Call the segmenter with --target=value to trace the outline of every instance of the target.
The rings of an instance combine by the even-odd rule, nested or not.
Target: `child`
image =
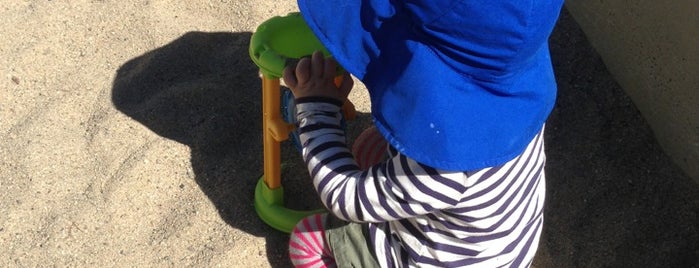
[[[293,92],[296,99],[303,154],[316,189],[330,213],[311,216],[301,221],[290,235],[290,256],[293,264],[300,267],[345,266],[353,267],[529,267],[536,252],[542,227],[545,189],[543,125],[554,103],[556,86],[551,65],[547,41],[562,6],[562,0],[480,0],[458,1],[436,0],[354,0],[299,0],[300,12],[312,30],[334,57],[328,60],[318,52],[285,69],[283,79]],[[339,116],[340,106],[349,94],[353,83],[348,73],[340,86],[334,84],[336,61],[346,70],[365,83],[369,91],[375,126],[389,144],[388,159],[361,171],[346,144]]]

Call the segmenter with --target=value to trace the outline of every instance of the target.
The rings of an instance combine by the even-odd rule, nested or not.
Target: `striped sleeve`
[[[453,207],[461,201],[466,190],[466,175],[462,172],[445,172],[422,165],[401,154],[397,154],[388,160],[365,171],[360,170],[347,146],[345,134],[341,127],[340,106],[335,103],[319,101],[297,103],[299,135],[303,146],[303,156],[313,180],[314,185],[324,205],[338,217],[348,221],[361,222],[382,222],[407,218]]]

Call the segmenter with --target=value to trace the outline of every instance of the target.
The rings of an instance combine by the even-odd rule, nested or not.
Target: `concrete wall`
[[[659,142],[666,152],[686,173],[699,183],[699,2],[692,0],[659,1],[653,0],[624,1],[620,0],[569,0],[566,4],[567,9],[579,24],[611,73],[637,106],[652,128]]]

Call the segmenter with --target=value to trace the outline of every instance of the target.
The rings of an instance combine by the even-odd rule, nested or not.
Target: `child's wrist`
[[[342,101],[330,97],[316,96],[310,96],[308,97],[303,97],[295,99],[295,103],[297,104],[312,103],[325,103],[335,105],[341,108],[343,104]]]
[[[299,121],[303,118],[318,116],[327,117],[334,117],[339,116],[342,107],[337,103],[340,103],[336,100],[324,98],[319,99],[315,98],[302,99],[296,100],[301,102],[296,103],[297,118],[300,120]]]

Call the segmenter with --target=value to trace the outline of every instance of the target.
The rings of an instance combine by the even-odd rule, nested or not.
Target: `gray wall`
[[[633,101],[652,128],[657,139],[668,155],[690,176],[699,184],[699,2],[695,0],[658,1],[654,0],[625,1],[615,0],[598,0],[592,1],[575,0],[566,2],[566,7],[581,27],[611,73]]]

